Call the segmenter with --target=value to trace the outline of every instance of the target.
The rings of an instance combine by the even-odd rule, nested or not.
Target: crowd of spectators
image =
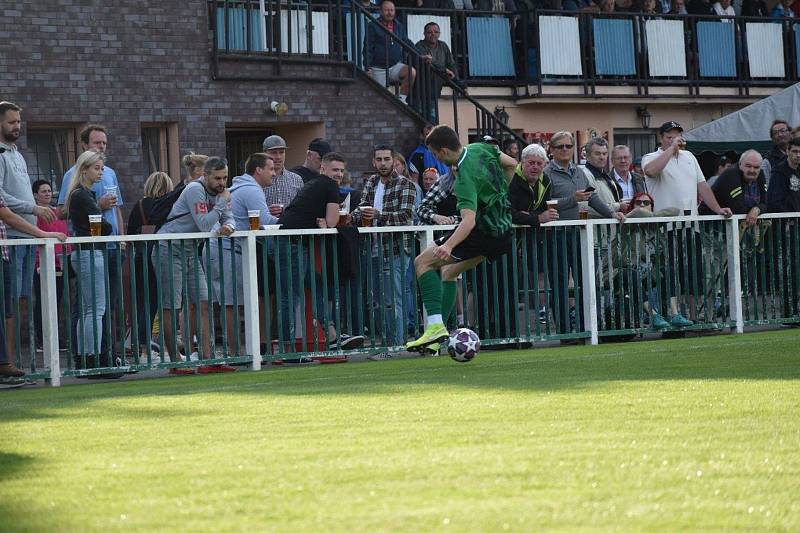
[[[63,178],[58,201],[52,199],[53,184],[41,180],[31,183],[24,159],[17,148],[22,109],[4,101],[0,105],[0,159],[0,238],[9,224],[8,237],[56,237],[159,233],[161,240],[127,246],[122,242],[100,246],[79,244],[58,251],[57,266],[73,289],[67,326],[73,336],[76,368],[125,365],[124,346],[114,332],[123,331],[130,319],[123,310],[123,263],[135,261],[136,340],[143,362],[199,361],[199,372],[226,372],[234,369],[215,360],[218,352],[209,315],[219,316],[228,354],[243,353],[239,325],[244,296],[241,233],[255,226],[288,229],[339,228],[337,291],[325,268],[316,263],[324,246],[332,258],[331,240],[314,241],[303,237],[278,237],[259,242],[258,285],[260,316],[280,317],[274,340],[262,328],[262,353],[295,351],[296,311],[303,307],[300,287],[314,287],[309,320],[322,332],[321,347],[348,349],[363,346],[365,330],[384,347],[399,346],[414,334],[419,321],[412,264],[419,245],[413,233],[364,233],[356,228],[459,224],[460,219],[453,190],[459,167],[440,164],[424,144],[430,123],[420,131],[420,144],[406,158],[389,145],[376,145],[371,152],[375,173],[358,183],[349,182],[346,158],[325,139],[313,139],[303,162],[292,171],[286,168],[286,140],[275,134],[264,139],[263,151],[249,155],[241,176],[231,176],[225,158],[188,153],[183,159],[187,175],[178,183],[163,172],[154,173],[145,180],[140,199],[129,204],[127,225],[122,216],[123,201],[116,175],[105,155],[110,140],[106,126],[91,124],[80,133],[82,153]],[[560,130],[551,137],[548,150],[536,143],[521,148],[516,140],[482,139],[520,161],[508,192],[514,224],[537,228],[526,248],[535,286],[551,285],[536,301],[542,323],[551,317],[556,334],[581,332],[582,320],[570,288],[581,277],[582,251],[575,232],[549,230],[548,222],[587,218],[615,219],[622,224],[630,217],[687,214],[746,215],[745,226],[753,226],[763,212],[800,212],[800,137],[784,120],[776,120],[769,129],[774,145],[765,159],[756,150],[747,150],[735,161],[722,158],[710,186],[693,154],[685,149],[681,125],[670,120],[659,127],[659,149],[643,155],[638,173],[629,146],[609,146],[605,139],[593,138],[579,151],[572,133]],[[3,250],[5,328],[0,330],[0,376],[19,376],[23,372],[9,360],[20,325],[13,312],[34,299],[35,247],[21,246]],[[469,282],[474,298],[501,302],[504,311],[481,317],[483,336],[499,331],[516,336],[516,298],[504,298],[494,280],[515,275],[499,262],[488,263],[486,278]],[[691,284],[679,275],[665,283],[660,301],[648,286],[642,290],[642,308],[655,328],[681,328],[694,324],[677,303]],[[670,263],[688,263],[690,272],[701,272],[702,243],[685,230],[674,229],[664,234]],[[457,323],[477,318],[481,307],[459,298]],[[170,239],[170,235],[215,231],[219,238],[205,241]],[[175,367],[172,374],[194,373],[193,368]],[[391,357],[390,350],[372,355],[375,360]],[[154,326],[163,332],[163,345],[153,334]],[[586,161],[575,162],[576,153],[586,153]],[[348,313],[336,314],[337,303]]]
[[[794,18],[800,16],[800,3],[795,0],[782,0],[767,2],[763,0],[720,0],[716,2],[708,0],[527,0],[398,0],[392,3],[399,9],[461,10],[493,12],[507,12],[532,11],[537,9],[560,10],[566,12],[601,13],[685,14],[694,15],[717,15],[722,17],[745,16],[755,17]],[[380,0],[364,2],[365,7],[381,6]]]

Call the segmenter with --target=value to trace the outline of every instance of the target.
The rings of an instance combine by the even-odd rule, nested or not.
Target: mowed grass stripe
[[[275,530],[477,530],[553,528],[579,529],[798,528],[799,435],[797,331],[588,347],[482,353],[473,363],[460,365],[445,358],[423,358],[373,363],[284,369],[272,372],[100,384],[59,389],[21,390],[1,394],[6,416],[0,424],[0,523],[9,529],[116,530],[120,529]]]

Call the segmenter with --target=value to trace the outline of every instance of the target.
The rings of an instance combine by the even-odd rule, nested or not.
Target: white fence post
[[[40,276],[43,347],[43,361],[49,364],[50,375],[49,382],[51,386],[56,387],[61,386],[61,376],[59,346],[59,335],[58,326],[59,322],[58,311],[58,303],[56,283],[55,252],[55,241],[49,240],[41,247],[40,262]],[[68,283],[66,277],[63,282]]]
[[[590,345],[598,345],[598,324],[596,302],[596,287],[594,253],[594,223],[587,222],[580,227],[581,245],[582,277],[582,283],[583,289],[582,293],[584,317],[584,328],[591,332]]]
[[[242,266],[244,301],[245,339],[246,352],[252,355],[252,370],[260,370],[262,365],[262,356],[260,350],[260,324],[258,299],[259,295],[257,276],[257,264],[258,258],[255,235],[250,232],[244,237],[239,239],[242,245]]]
[[[741,272],[740,247],[739,220],[736,218],[731,218],[726,221],[728,228],[726,236],[728,275],[728,289],[729,297],[730,319],[735,322],[735,327],[736,333],[743,333],[742,286]]]

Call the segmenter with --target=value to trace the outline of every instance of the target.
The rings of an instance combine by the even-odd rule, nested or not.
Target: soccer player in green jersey
[[[415,267],[422,300],[427,312],[427,324],[422,336],[406,345],[409,351],[430,352],[438,350],[440,344],[449,334],[444,324],[452,311],[456,298],[456,279],[459,274],[476,266],[486,259],[493,259],[510,251],[512,222],[507,183],[512,179],[517,163],[514,159],[500,152],[496,145],[477,143],[462,146],[455,131],[447,126],[441,124],[432,130],[426,139],[426,145],[440,162],[457,167],[454,191],[462,220],[454,231],[437,240],[434,246],[429,247],[415,258]]]

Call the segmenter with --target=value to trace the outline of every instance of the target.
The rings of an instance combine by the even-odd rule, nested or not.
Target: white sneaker
[[[386,360],[392,358],[392,355],[386,352],[380,352],[382,353],[378,353],[368,356],[368,359],[374,361]]]
[[[161,363],[161,358],[159,353],[151,350],[150,357],[150,361],[153,365]],[[139,360],[139,364],[145,365],[148,364],[147,355],[141,353]]]

